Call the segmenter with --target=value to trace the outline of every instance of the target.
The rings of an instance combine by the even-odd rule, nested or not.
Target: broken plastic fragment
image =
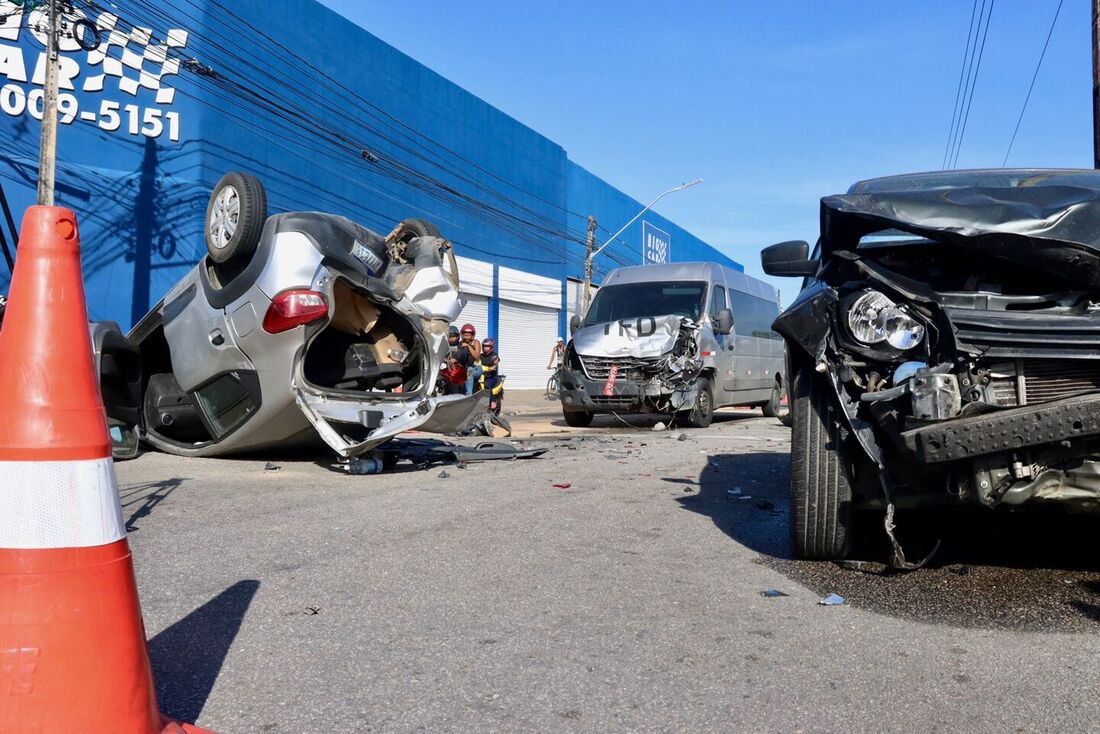
[[[653,425],[651,429],[653,431],[662,431],[666,429],[666,423],[659,421]]]
[[[450,476],[449,473],[444,470],[443,470],[437,475],[439,479],[440,478],[447,478]]]
[[[786,597],[790,595],[776,589],[769,589],[761,592],[762,596],[771,598],[772,597]]]
[[[571,487],[571,484],[566,482],[562,482],[564,483],[556,483],[552,485],[556,488],[563,489],[567,489]]]
[[[843,605],[845,604],[845,598],[836,594],[831,594],[820,601],[817,604],[826,606]]]

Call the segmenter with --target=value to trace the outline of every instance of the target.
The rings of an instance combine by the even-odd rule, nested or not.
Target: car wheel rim
[[[234,234],[239,223],[240,209],[240,199],[236,188],[232,186],[225,186],[219,193],[215,199],[208,222],[208,231],[212,245],[219,250],[223,249],[228,245]]]
[[[710,407],[709,404],[709,398],[705,391],[704,392],[700,392],[698,402],[698,412],[700,417],[705,417],[709,412]]]

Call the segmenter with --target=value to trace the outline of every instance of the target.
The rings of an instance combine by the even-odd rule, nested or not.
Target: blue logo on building
[[[671,254],[671,235],[643,220],[642,225],[642,264],[657,264],[670,262]]]

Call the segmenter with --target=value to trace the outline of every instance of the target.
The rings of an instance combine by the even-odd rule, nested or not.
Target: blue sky
[[[387,42],[564,146],[571,158],[643,202],[679,182],[702,177],[707,183],[666,198],[657,209],[744,264],[748,272],[759,275],[759,248],[783,239],[815,239],[820,196],[841,192],[860,178],[941,167],[972,9],[968,0],[759,1],[639,3],[619,0],[532,2],[422,0],[414,4],[373,0],[323,0],[327,4]],[[1065,0],[1008,165],[1091,167],[1091,42],[1089,0]],[[1000,166],[1059,0],[998,0],[994,8],[958,167]],[[788,304],[798,289],[793,281],[773,279]]]

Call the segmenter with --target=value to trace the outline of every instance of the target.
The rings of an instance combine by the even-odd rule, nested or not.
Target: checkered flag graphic
[[[118,18],[111,13],[102,13],[95,22],[103,40],[98,48],[88,52],[88,65],[102,67],[102,73],[86,77],[82,90],[91,92],[103,90],[106,77],[116,77],[121,90],[135,96],[141,87],[156,92],[156,104],[172,104],[176,89],[163,83],[164,78],[178,73],[180,64],[179,59],[168,59],[168,49],[185,47],[188,40],[188,31],[180,29],[169,30],[163,43],[154,43],[152,29],[135,27],[128,33],[117,28]],[[112,47],[119,49],[121,53],[111,54]]]

